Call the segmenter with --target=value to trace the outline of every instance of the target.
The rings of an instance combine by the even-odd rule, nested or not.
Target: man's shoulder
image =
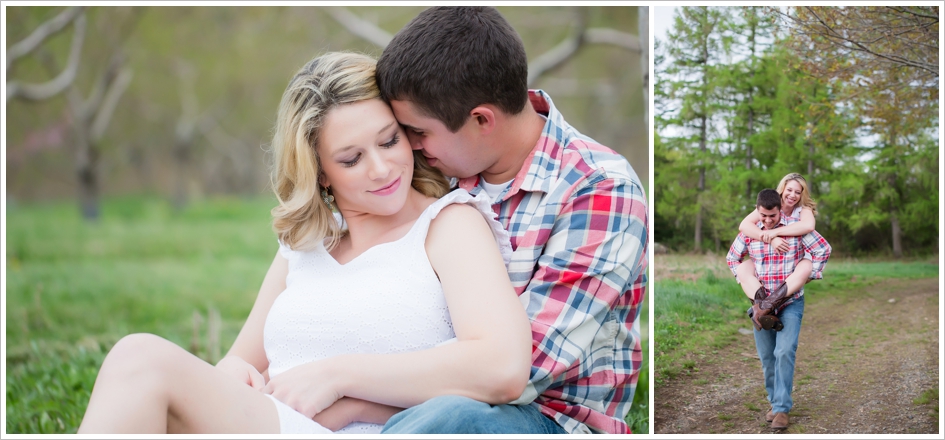
[[[592,185],[599,182],[610,181],[616,186],[632,188],[633,192],[643,193],[642,184],[636,172],[626,158],[610,148],[599,143],[575,130],[571,129],[560,132],[560,137],[551,140],[558,146],[554,151],[547,151],[549,157],[543,158],[558,163],[558,171],[555,178],[572,187],[577,184]]]

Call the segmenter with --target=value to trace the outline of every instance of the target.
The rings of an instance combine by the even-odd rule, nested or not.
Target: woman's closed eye
[[[338,161],[345,167],[352,167],[357,164],[360,160],[361,156],[361,153],[357,153],[353,158],[349,159],[343,159]]]
[[[387,142],[380,145],[383,148],[390,148],[399,143],[400,139],[400,135],[399,134],[395,134],[391,140]]]

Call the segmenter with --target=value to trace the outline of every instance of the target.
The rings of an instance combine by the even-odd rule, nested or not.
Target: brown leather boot
[[[756,330],[762,330],[763,326],[760,320],[765,313],[766,312],[760,310],[761,301],[768,296],[767,289],[762,285],[755,292],[754,300],[749,299],[753,306],[746,311],[752,321]]]
[[[767,412],[765,416],[765,420],[767,423],[771,423],[773,421],[774,417],[773,408]]]
[[[789,424],[789,418],[787,413],[780,412],[778,413],[774,413],[774,417],[771,423],[771,429],[786,429]]]
[[[760,308],[764,310],[769,310],[772,314],[792,297],[788,293],[788,287],[786,282],[782,282],[777,289],[761,301]]]

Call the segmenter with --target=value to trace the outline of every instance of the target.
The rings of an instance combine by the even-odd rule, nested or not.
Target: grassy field
[[[654,378],[657,388],[666,381],[692,370],[696,366],[690,354],[710,355],[733,342],[738,335],[738,329],[752,327],[745,313],[750,304],[734,280],[722,256],[659,255],[655,259],[654,289],[658,292],[654,298],[654,311],[655,365]],[[845,296],[856,294],[857,289],[890,278],[933,278],[938,276],[938,258],[931,258],[899,262],[832,258],[827,264],[824,279],[809,283],[805,288],[805,294],[814,297],[821,295]]]
[[[155,333],[169,339],[212,363],[229,348],[250,309],[260,284],[278,247],[269,225],[269,210],[275,203],[269,198],[248,199],[228,198],[204,200],[179,213],[161,200],[136,198],[105,201],[102,219],[94,225],[81,220],[73,203],[8,207],[6,255],[6,433],[75,433],[84,411],[99,367],[108,349],[124,335],[137,332]],[[648,372],[645,364],[635,398],[639,403],[627,418],[635,432],[648,433]]]

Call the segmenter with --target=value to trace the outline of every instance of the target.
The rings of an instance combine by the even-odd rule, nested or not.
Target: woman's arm
[[[761,235],[762,231],[756,224],[761,220],[760,213],[755,209],[743,219],[739,226],[739,232],[753,239],[758,240],[762,239]]]
[[[224,363],[225,359],[232,356],[238,357],[251,365],[259,372],[265,372],[268,368],[268,360],[264,351],[263,338],[263,329],[267,315],[276,298],[286,287],[285,283],[288,270],[288,262],[278,251],[265,277],[254,305],[247,319],[233,344],[227,354],[218,364]]]
[[[342,397],[351,397],[397,407],[410,407],[440,395],[459,395],[492,404],[505,404],[519,397],[527,384],[531,368],[531,328],[523,307],[513,289],[491,231],[479,211],[466,205],[452,205],[443,209],[431,224],[426,243],[428,258],[442,284],[457,341],[421,351],[392,354],[362,354],[342,355],[296,367],[271,380],[264,390],[307,416],[315,415]]]
[[[764,231],[762,239],[767,242],[775,237],[796,236],[802,236],[815,230],[815,219],[812,212],[808,207],[803,207],[801,213],[800,221],[785,226],[773,229],[769,231]]]

